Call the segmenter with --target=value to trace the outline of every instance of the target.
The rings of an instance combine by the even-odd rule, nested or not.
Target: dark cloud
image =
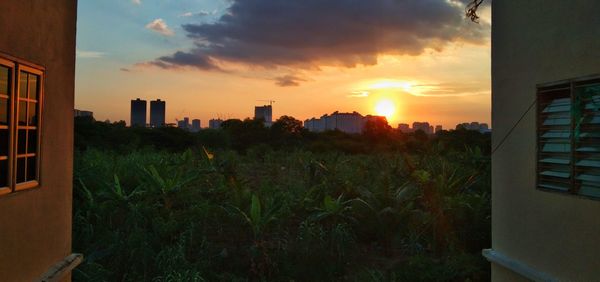
[[[352,67],[359,65],[373,65],[377,63],[377,57],[381,54],[418,55],[428,48],[440,50],[449,42],[460,42],[483,43],[487,36],[489,27],[484,24],[475,24],[465,19],[464,0],[338,0],[334,1],[312,0],[233,0],[229,10],[215,23],[182,25],[188,36],[196,41],[196,47],[187,51],[180,51],[172,55],[156,59],[152,64],[165,68],[192,67],[203,69],[216,69],[216,62],[225,61],[254,66],[271,67],[293,67],[308,68],[329,65]]]
[[[163,68],[167,69],[180,67],[184,66],[193,67],[200,69],[207,70],[213,70],[219,68],[214,64],[212,59],[208,55],[203,52],[199,50],[194,50],[191,52],[185,52],[179,51],[174,54],[170,56],[163,56],[152,62],[150,64]]]
[[[275,80],[276,85],[283,87],[299,86],[300,82],[306,81],[305,79],[292,75],[286,75],[284,76],[277,77],[273,80]]]

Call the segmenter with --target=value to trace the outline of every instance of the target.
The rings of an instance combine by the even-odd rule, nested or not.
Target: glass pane
[[[10,82],[9,76],[10,72],[9,68],[8,68],[4,66],[0,66],[0,94],[3,94],[8,95],[9,93],[9,80]]]
[[[26,152],[26,130],[22,129],[18,130],[18,137],[17,144],[18,142],[17,149],[17,153],[20,154],[25,154]]]
[[[37,151],[37,130],[28,130],[28,146],[27,153],[36,153]]]
[[[29,74],[29,99],[32,99],[37,100],[38,95],[37,90],[38,92],[38,77],[37,75]]]
[[[27,98],[27,78],[28,74],[25,72],[21,71],[20,74],[19,93],[19,97],[26,98]]]
[[[558,156],[554,157],[549,157],[541,159],[540,160],[541,163],[553,164],[557,164],[562,165],[570,164],[570,158],[566,157]]]
[[[570,111],[571,105],[571,103],[570,98],[559,98],[561,99],[556,99],[551,101],[548,105],[542,112],[545,113],[566,112]]]
[[[544,144],[542,144],[542,152],[550,152],[557,153],[555,152],[563,153],[567,153],[571,151],[571,148],[570,143],[560,143],[558,142],[554,143],[548,142]]]
[[[571,120],[569,115],[552,115],[550,116],[544,120],[543,125],[547,126],[550,125],[570,125]]]
[[[17,165],[16,169],[17,173],[17,178],[16,182],[19,183],[25,182],[25,169],[26,171],[25,164],[25,158],[18,158],[17,161]]]
[[[4,98],[0,98],[0,125],[8,125],[9,117],[8,119],[9,111],[9,100]]]
[[[546,170],[541,172],[540,175],[553,177],[562,178],[569,178],[570,176],[570,172],[567,170],[561,170],[561,168],[556,168],[556,170]]]
[[[36,162],[37,158],[35,157],[28,157],[27,160],[27,173],[26,180],[29,181],[33,180],[37,180],[37,170],[36,172],[37,164]]]
[[[21,125],[26,125],[27,115],[27,102],[23,101],[19,101],[19,115],[18,124]]]
[[[545,132],[544,132],[541,137],[544,138],[560,138],[565,139],[570,138],[570,131],[564,130],[549,130]]]
[[[0,161],[0,187],[4,187],[8,186],[8,161],[6,160],[2,160],[4,161]]]
[[[37,103],[31,103],[30,101],[29,105],[28,118],[28,125],[32,126],[36,126],[37,124]]]
[[[0,156],[8,156],[9,148],[9,131],[6,129],[1,129],[0,132]]]

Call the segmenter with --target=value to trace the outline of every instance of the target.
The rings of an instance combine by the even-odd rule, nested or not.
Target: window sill
[[[11,193],[11,189],[8,187],[3,187],[1,188],[0,189],[0,196],[5,195]]]
[[[39,182],[37,181],[29,181],[27,182],[16,184],[15,191],[21,191],[35,188],[39,186]]]
[[[489,261],[505,268],[517,274],[530,280],[535,281],[553,282],[558,280],[546,273],[537,270],[515,259],[498,252],[492,249],[482,249],[482,255]]]

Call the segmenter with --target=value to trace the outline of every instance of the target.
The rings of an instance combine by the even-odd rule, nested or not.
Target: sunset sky
[[[243,118],[252,116],[255,105],[266,103],[258,100],[274,100],[274,118],[286,114],[302,120],[337,111],[357,111],[363,114],[388,114],[391,125],[423,121],[453,129],[457,123],[471,121],[490,122],[490,32],[489,7],[483,7],[479,25],[464,19],[464,0],[332,0],[80,0],[78,11],[76,90],[75,108],[93,111],[97,120],[129,120],[130,100],[138,97],[149,100],[159,98],[167,101],[167,123],[186,117],[202,119],[202,126],[207,126],[210,118]]]

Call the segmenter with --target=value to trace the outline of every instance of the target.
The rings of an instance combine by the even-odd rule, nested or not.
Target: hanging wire
[[[503,137],[498,145],[492,150],[491,155],[493,156],[494,154],[503,144],[512,133],[514,130],[531,110],[537,102],[537,97],[529,106],[528,108],[521,116],[518,120],[512,127]]]

